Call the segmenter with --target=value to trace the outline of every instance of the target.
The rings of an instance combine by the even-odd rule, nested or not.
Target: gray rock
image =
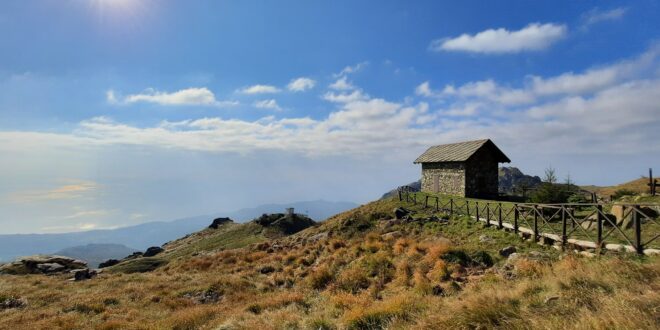
[[[479,241],[482,243],[489,243],[493,241],[494,240],[490,237],[486,235],[482,235],[480,236],[479,237]]]
[[[149,247],[145,252],[143,255],[145,257],[151,257],[156,255],[164,251],[164,249],[163,248],[154,246],[155,247]]]
[[[64,272],[76,269],[82,269],[87,267],[86,262],[67,257],[54,255],[33,255],[19,258],[13,262],[0,266],[0,274],[12,274],[16,275],[27,274],[50,274]]]
[[[74,281],[81,281],[90,279],[96,276],[97,272],[93,270],[85,269],[81,269],[83,270],[79,270],[73,271],[74,277]]]
[[[66,267],[58,263],[43,263],[41,264],[37,264],[36,267],[38,269],[42,272],[45,273],[54,273],[63,271]]]
[[[504,257],[507,257],[513,253],[514,253],[518,250],[513,246],[507,246],[499,251],[499,254]]]

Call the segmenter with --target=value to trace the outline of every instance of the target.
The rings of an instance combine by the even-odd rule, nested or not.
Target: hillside
[[[119,244],[87,244],[87,245],[71,247],[56,252],[55,255],[60,255],[74,258],[87,262],[90,267],[98,268],[98,264],[109,259],[120,259],[137,251],[138,250]]]
[[[320,221],[340,212],[356,207],[357,204],[346,202],[332,202],[321,200],[315,201],[306,201],[281,204],[269,204],[227,212],[220,212],[215,214],[191,217],[170,221],[152,222],[109,230],[96,230],[72,233],[54,234],[30,234],[0,235],[0,261],[9,261],[21,256],[46,253],[51,253],[70,247],[91,244],[119,244],[142,250],[152,246],[157,246],[169,241],[200,230],[209,224],[210,220],[219,216],[229,217],[240,222],[248,221],[265,213],[281,212],[288,207],[293,207],[299,212],[308,214],[312,219]]]
[[[594,192],[598,195],[604,197],[608,197],[614,194],[618,190],[624,189],[629,190],[637,194],[649,194],[649,189],[648,185],[649,181],[648,177],[641,177],[641,178],[617,185],[613,186],[581,186],[582,189]]]
[[[166,244],[165,251],[154,257],[137,259],[111,267],[93,279],[81,282],[68,282],[65,276],[0,276],[0,299],[13,306],[0,311],[0,327],[132,329],[448,329],[548,329],[569,328],[656,329],[660,324],[655,308],[660,304],[660,264],[656,257],[640,258],[624,254],[590,258],[545,247],[465,218],[431,218],[432,214],[418,207],[411,218],[393,219],[393,210],[402,205],[394,199],[384,199],[341,213],[316,226],[305,220],[286,223],[279,214],[244,224],[225,222],[216,229],[208,228]],[[289,236],[291,226],[297,229],[310,226]]]

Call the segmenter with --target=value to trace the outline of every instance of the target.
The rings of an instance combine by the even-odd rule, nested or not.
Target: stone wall
[[[445,163],[422,163],[422,185],[421,190],[425,192],[437,192],[445,194],[463,196],[465,195],[465,168],[464,163],[456,162],[449,162]],[[437,191],[435,191],[435,180],[436,176],[438,181]]]
[[[498,163],[491,153],[487,152],[476,152],[465,164],[466,172],[465,192],[467,197],[488,198],[495,198],[498,194]]]

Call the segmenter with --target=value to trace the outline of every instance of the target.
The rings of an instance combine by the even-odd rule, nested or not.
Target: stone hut
[[[481,198],[489,198],[496,197],[498,193],[498,163],[509,163],[510,159],[489,139],[479,140],[432,146],[416,159],[413,163],[422,165],[421,191],[468,197]]]

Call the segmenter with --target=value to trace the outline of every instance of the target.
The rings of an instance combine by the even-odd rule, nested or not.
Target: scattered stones
[[[317,234],[310,237],[308,241],[315,242],[328,238],[328,234],[327,232],[324,232]]]
[[[227,217],[220,217],[222,218],[218,218],[214,219],[211,225],[209,225],[209,228],[213,229],[217,229],[221,226],[229,223],[233,223],[235,222],[231,219]]]
[[[0,310],[10,309],[17,308],[22,308],[26,306],[27,306],[27,302],[23,299],[10,296],[11,297],[0,297]]]
[[[145,252],[143,255],[145,257],[151,257],[156,255],[164,251],[164,249],[160,247],[155,247],[155,246],[153,247],[149,247]]]
[[[518,250],[513,246],[507,246],[499,251],[499,254],[504,257],[507,257],[513,253],[514,253]]]
[[[114,259],[109,259],[99,264],[99,268],[105,268],[113,266],[119,263],[121,261]]]
[[[192,293],[188,293],[184,295],[184,299],[185,298],[191,299],[198,303],[203,304],[217,303],[222,297],[221,293],[214,289],[209,289],[202,292]]]
[[[480,236],[479,237],[479,241],[482,243],[489,243],[493,241],[494,240],[490,237],[486,235],[482,235]]]
[[[33,256],[30,256],[18,258],[13,262],[0,266],[0,274],[11,274],[15,275],[32,274],[53,274],[66,272],[71,270],[87,268],[87,263],[83,261],[74,259],[69,257],[53,255],[37,255]]]

